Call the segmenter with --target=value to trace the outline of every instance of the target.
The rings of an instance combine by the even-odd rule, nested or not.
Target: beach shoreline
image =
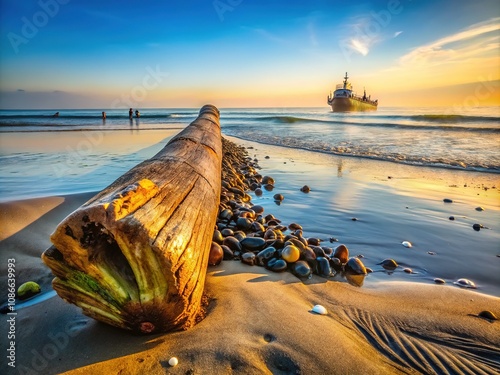
[[[347,245],[353,255],[362,254],[364,263],[374,269],[361,288],[352,286],[339,276],[328,280],[317,276],[303,282],[289,273],[273,273],[261,267],[244,265],[237,261],[225,261],[216,267],[209,267],[205,290],[212,299],[206,319],[188,331],[141,337],[106,326],[82,315],[80,309],[66,303],[56,296],[34,305],[20,308],[17,317],[17,364],[38,373],[53,374],[66,372],[71,374],[96,373],[206,373],[207,369],[220,373],[293,373],[316,374],[322,371],[341,373],[352,371],[353,364],[369,373],[411,373],[439,368],[479,371],[498,371],[499,325],[476,316],[485,309],[500,315],[499,284],[494,272],[499,262],[494,245],[499,231],[493,224],[499,216],[498,186],[488,174],[480,181],[474,172],[456,177],[453,172],[429,174],[419,167],[396,166],[386,163],[323,155],[231,139],[246,147],[251,157],[257,158],[263,174],[272,176],[276,181],[275,190],[257,197],[251,193],[253,202],[287,223],[296,222],[304,226],[304,236],[321,238],[325,246]],[[64,217],[93,196],[96,191],[54,196],[0,203],[2,229],[0,246],[2,283],[6,285],[7,258],[16,257],[17,284],[31,280],[39,282],[44,294],[50,291],[51,272],[41,261],[40,255],[50,244],[50,234]],[[479,284],[476,291],[459,288],[451,283],[468,270],[453,258],[454,251],[463,264],[468,248],[453,249],[472,235],[480,244],[480,251],[490,263],[466,276]],[[386,257],[394,257],[401,265],[397,272],[388,273],[375,264]],[[310,311],[315,304],[322,304],[329,312],[327,316],[314,315]],[[473,231],[471,222],[479,220],[493,229]],[[277,206],[271,196],[281,192],[286,199]],[[179,365],[172,369],[167,363],[171,356],[179,357]],[[385,331],[399,344],[393,347],[380,333]],[[403,239],[415,242],[411,250],[400,245]],[[446,285],[435,285],[433,277],[445,278]],[[299,190],[305,183],[312,188],[307,195]],[[403,267],[413,267],[415,274],[403,273]],[[0,327],[6,333],[8,323],[3,318]],[[412,354],[406,352],[411,345],[420,348]],[[449,221],[450,212],[455,212],[457,220]],[[444,203],[443,198],[453,198],[453,204]],[[466,353],[463,366],[456,363]],[[474,210],[479,204],[486,209],[481,212]],[[450,340],[461,344],[454,347],[447,344]],[[434,362],[430,359],[437,353],[441,353]],[[431,246],[437,241],[443,248]],[[329,242],[334,236],[339,242]]]

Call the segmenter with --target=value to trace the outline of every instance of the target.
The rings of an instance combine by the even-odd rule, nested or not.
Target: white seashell
[[[404,241],[403,240],[402,245],[407,248],[411,248],[412,247],[412,243],[408,241]]]
[[[312,309],[311,311],[314,313],[321,315],[326,315],[327,313],[327,311],[325,307],[321,305],[315,305]]]
[[[171,367],[175,367],[178,363],[178,359],[175,357],[173,357],[169,359],[168,363]]]
[[[476,289],[476,287],[475,283],[470,280],[462,278],[454,282],[455,285],[466,288]]]

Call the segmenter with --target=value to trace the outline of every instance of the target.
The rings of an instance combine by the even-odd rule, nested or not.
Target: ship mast
[[[347,71],[344,78],[343,87],[345,89],[347,88],[347,84],[348,76]]]

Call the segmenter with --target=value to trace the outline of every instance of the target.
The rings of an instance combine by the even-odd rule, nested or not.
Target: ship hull
[[[371,103],[367,101],[364,101],[351,98],[343,98],[335,97],[327,102],[331,107],[333,112],[338,112],[361,111],[370,111],[377,110],[377,105]]]

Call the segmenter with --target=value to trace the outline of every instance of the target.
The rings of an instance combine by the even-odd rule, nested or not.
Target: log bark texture
[[[63,299],[80,307],[86,315],[114,326],[142,333],[161,332],[188,328],[194,324],[200,311],[210,248],[220,200],[222,151],[219,112],[214,106],[208,105],[201,109],[198,118],[177,135],[156,155],[133,168],[64,219],[51,236],[52,246],[43,253],[42,258],[54,274],[53,287]]]

